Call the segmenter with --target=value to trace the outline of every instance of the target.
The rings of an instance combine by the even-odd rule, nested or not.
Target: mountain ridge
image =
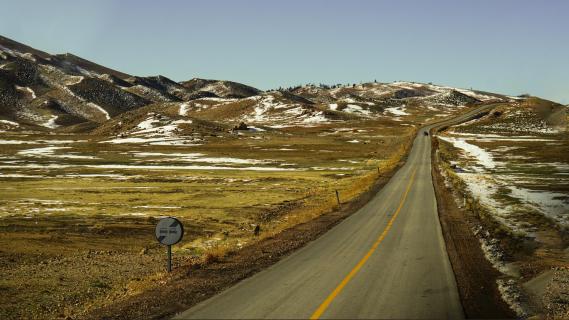
[[[296,126],[310,126],[340,121],[375,119],[384,119],[391,121],[415,122],[432,121],[437,117],[449,115],[465,106],[491,102],[510,102],[526,99],[487,92],[414,82],[370,83],[326,86],[309,84],[286,89],[263,91],[253,87],[233,81],[196,78],[178,82],[161,75],[141,77],[114,70],[69,53],[52,55],[0,35],[0,118],[3,122],[1,130],[75,130],[79,128],[101,133],[106,131],[95,129],[123,113],[136,114],[140,108],[179,117],[196,117],[206,121],[217,121],[222,128],[243,122],[277,128]],[[108,134],[114,134],[116,130],[110,130]]]

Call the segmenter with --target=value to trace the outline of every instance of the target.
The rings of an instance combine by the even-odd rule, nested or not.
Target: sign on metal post
[[[171,246],[181,241],[184,232],[182,223],[177,219],[173,217],[167,217],[159,220],[158,224],[156,225],[155,234],[157,240],[162,244],[167,246],[168,250],[167,265],[167,269],[169,273],[171,270]]]

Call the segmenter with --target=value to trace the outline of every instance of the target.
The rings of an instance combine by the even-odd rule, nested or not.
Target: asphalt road
[[[347,319],[422,318],[464,318],[453,272],[447,255],[439,221],[431,176],[430,139],[421,132],[431,126],[419,131],[405,164],[369,203],[322,236],[274,265],[221,293],[176,316],[177,319],[234,318],[242,319],[277,318],[343,318]],[[452,122],[464,120],[476,112],[471,112],[457,118]]]

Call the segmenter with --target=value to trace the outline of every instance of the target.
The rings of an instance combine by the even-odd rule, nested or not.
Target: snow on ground
[[[390,107],[385,109],[385,112],[388,112],[394,115],[399,116],[409,115],[409,113],[405,112],[405,106],[400,106],[402,107]]]
[[[372,113],[368,110],[362,108],[361,106],[353,104],[349,104],[341,111],[345,112],[363,115],[364,116],[370,116],[371,114]]]
[[[118,137],[114,139],[100,142],[102,143],[123,144],[131,143],[136,144],[165,145],[179,145],[194,146],[199,145],[202,140],[198,138],[178,136],[177,133],[179,129],[177,125],[184,124],[191,124],[193,120],[173,120],[166,118],[158,118],[154,113],[149,113],[150,117],[138,124],[136,128],[127,133],[127,135]]]
[[[197,100],[209,101],[222,102],[233,102],[239,99],[233,98],[228,98],[210,97],[204,97]]]
[[[467,137],[473,140],[484,142],[501,141],[557,141],[554,139],[544,138],[537,136],[520,136],[518,135],[514,136],[510,136],[494,134],[483,134],[471,133],[457,132],[453,131],[450,133],[454,136]]]
[[[296,116],[298,117],[303,115],[304,111],[304,110],[302,107],[298,106],[284,111],[284,113],[292,116]]]
[[[87,140],[0,140],[0,145],[10,145],[31,144],[47,144],[45,143],[54,144],[64,144],[81,142],[85,142]]]
[[[48,119],[45,123],[41,124],[42,126],[53,129],[58,127],[60,126],[55,123],[56,119],[57,121],[58,116],[54,115],[51,115],[50,119]]]
[[[87,103],[87,107],[88,106],[103,114],[105,116],[106,120],[109,120],[111,118],[109,114],[105,109],[98,105],[94,103],[90,102]]]
[[[357,103],[358,101],[351,97],[346,97],[339,100],[342,102],[349,103]]]
[[[0,45],[0,50],[7,53],[12,56],[14,57],[18,57],[31,61],[36,62],[36,59],[32,54],[28,53],[23,53],[19,51],[10,49]]]
[[[156,145],[169,146],[176,145],[193,146],[197,146],[201,145],[201,140],[193,139],[186,139],[182,137],[157,137],[153,138],[137,137],[128,137],[124,138],[117,138],[110,140],[103,141],[100,143],[123,144],[143,144]]]
[[[420,88],[424,86],[423,84],[410,82],[398,81],[400,82],[394,82],[390,85],[403,89],[414,90],[418,88]]]
[[[0,171],[0,178],[40,178],[44,179],[48,178],[43,175],[36,175],[18,174],[9,174],[1,173]]]
[[[7,120],[0,120],[0,124],[3,124],[16,127],[19,127],[19,123]]]
[[[54,158],[75,159],[98,159],[92,156],[87,156],[72,154],[56,154],[56,150],[71,149],[71,147],[65,147],[49,146],[47,147],[36,148],[30,149],[22,150],[18,152],[18,155],[32,157],[47,157]]]
[[[0,165],[0,169],[57,169],[80,168],[105,169],[110,169],[115,170],[119,169],[124,170],[200,170],[227,170],[250,171],[299,171],[304,169],[275,167],[256,167],[258,166],[247,167],[211,166],[193,165],[184,165],[180,166],[174,165],[120,165],[116,164],[100,165],[57,164],[27,164],[23,165]]]
[[[471,97],[481,101],[486,101],[494,99],[498,99],[496,97],[482,94],[474,92],[475,91],[465,89],[455,88],[455,90],[463,94]]]
[[[451,143],[457,148],[461,149],[468,155],[476,159],[478,163],[487,169],[495,169],[496,165],[491,154],[483,149],[475,145],[466,142],[466,139],[453,137],[438,136],[439,139],[444,140]]]
[[[170,101],[170,98],[165,95],[160,91],[153,88],[148,87],[141,85],[134,85],[136,86],[126,87],[121,87],[124,91],[133,93],[145,96],[150,98],[150,99],[155,101],[166,102]]]
[[[68,80],[67,80],[64,82],[66,86],[70,86],[78,84],[84,80],[84,76],[68,76]]]
[[[338,106],[338,104],[334,103],[333,104],[329,104],[329,109],[333,111],[336,111]]]
[[[86,76],[94,78],[100,78],[101,76],[100,74],[93,71],[90,71],[80,67],[76,65],[76,67],[79,71],[79,72],[85,76]]]
[[[248,128],[250,131],[257,132],[264,132],[267,130],[253,126],[248,126]]]
[[[179,109],[179,115],[182,116],[186,116],[188,111],[189,111],[189,104],[187,103],[181,103]]]
[[[233,164],[263,164],[275,162],[272,160],[267,160],[245,159],[226,157],[206,157],[201,153],[154,153],[142,152],[140,153],[132,153],[137,157],[158,157],[162,159],[166,158],[166,161],[176,161],[191,162],[210,163]]]
[[[183,207],[178,206],[150,206],[144,205],[146,206],[135,206],[132,208],[153,209],[179,209]]]
[[[539,191],[531,190],[524,188],[513,186],[507,186],[511,193],[510,195],[522,201],[540,211],[561,225],[569,225],[569,195],[557,192],[550,192],[541,190]]]
[[[23,87],[16,85],[15,88],[19,91],[27,92],[27,93],[31,94],[32,98],[32,99],[36,99],[36,95],[34,91],[31,88],[27,87]]]
[[[253,99],[257,101],[257,104],[254,109],[254,113],[250,116],[246,118],[246,120],[258,122],[270,121],[270,115],[267,114],[272,110],[288,108],[292,106],[284,103],[276,102],[274,97],[270,95],[265,96],[256,96],[248,98]],[[288,112],[289,110],[284,111]]]
[[[519,147],[501,146],[489,151],[466,141],[517,141],[521,142],[530,141],[551,141],[534,136],[503,136],[495,134],[477,134],[450,132],[451,136],[437,136],[442,140],[447,141],[463,151],[466,156],[475,160],[477,165],[470,165],[456,173],[466,184],[469,191],[477,198],[483,206],[490,209],[496,219],[509,228],[531,235],[534,230],[524,222],[524,217],[516,217],[530,211],[537,211],[550,218],[561,226],[569,226],[569,194],[542,190],[541,186],[548,187],[550,183],[542,180],[552,177],[525,173],[528,166],[534,168],[547,167],[554,171],[561,172],[569,169],[569,165],[565,163],[526,163],[528,157],[519,157],[511,152],[519,149]],[[509,161],[506,163],[495,161],[493,156],[502,156],[506,154]],[[513,203],[504,198],[503,190],[507,190],[507,197],[517,200]],[[558,179],[565,179],[559,176],[554,178],[556,184],[563,183]],[[535,186],[538,190],[533,190],[526,186]]]
[[[526,133],[549,134],[554,134],[559,132],[558,130],[549,126],[544,121],[540,121],[537,123],[529,123],[525,122],[511,123],[495,123],[488,125],[482,126],[478,126],[482,129],[485,129],[489,131],[507,132],[518,133]]]
[[[149,118],[139,123],[137,126],[138,129],[145,130],[153,129],[155,128],[154,123],[158,123],[159,121],[159,120],[152,117]]]
[[[327,123],[328,121],[328,119],[327,119],[322,111],[319,111],[307,117],[302,120],[302,123],[308,124]]]
[[[68,178],[110,178],[116,180],[125,180],[129,179],[129,177],[121,174],[105,173],[107,174],[73,174],[57,175],[56,177],[61,178],[59,177]]]
[[[298,104],[278,102],[273,95],[265,95],[261,96],[256,96],[248,98],[256,101],[257,102],[252,113],[243,117],[243,121],[250,123],[261,123],[273,128],[281,128],[295,126],[308,126],[331,122],[326,117],[323,111],[319,111],[307,109]],[[278,112],[274,112],[274,110],[279,110]]]

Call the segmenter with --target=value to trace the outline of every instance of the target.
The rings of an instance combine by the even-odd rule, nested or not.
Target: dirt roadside
[[[393,170],[379,177],[371,188],[350,202],[341,204],[338,209],[320,216],[305,223],[299,224],[271,237],[265,238],[238,251],[228,253],[225,257],[206,263],[189,264],[176,269],[166,278],[159,280],[161,285],[103,307],[91,310],[79,317],[87,319],[162,319],[167,318],[187,309],[200,302],[209,298],[242,280],[274,264],[291,253],[317,238],[365,205],[373,198],[405,162],[404,158]]]
[[[476,226],[481,224],[473,213],[458,206],[451,191],[446,187],[442,176],[438,169],[435,153],[437,148],[437,140],[432,137],[432,152],[431,156],[432,164],[432,175],[440,221],[449,257],[456,279],[460,297],[466,317],[477,319],[517,318],[515,314],[503,300],[498,289],[496,281],[501,274],[486,258],[478,240],[472,230]]]

